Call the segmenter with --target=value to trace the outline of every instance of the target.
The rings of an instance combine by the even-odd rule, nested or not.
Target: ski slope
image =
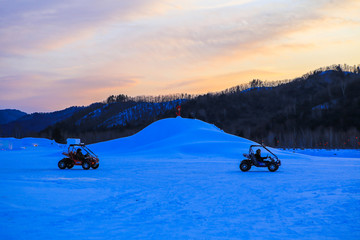
[[[337,151],[337,155],[321,157],[321,152],[314,156],[286,151],[274,150],[282,161],[282,165],[277,172],[271,173],[265,168],[253,168],[248,172],[241,172],[238,167],[243,154],[253,142],[225,133],[213,125],[197,120],[174,118],[157,121],[133,136],[95,144],[89,146],[100,158],[100,169],[86,171],[76,166],[70,170],[58,170],[57,164],[65,147],[49,140],[28,138],[22,139],[0,138],[0,239],[276,239],[360,239],[360,156],[357,150]]]

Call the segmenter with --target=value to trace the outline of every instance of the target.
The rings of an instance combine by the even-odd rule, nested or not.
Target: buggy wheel
[[[88,170],[90,167],[91,166],[89,162],[85,161],[82,163],[82,166],[84,170]]]
[[[66,165],[67,168],[69,169],[73,168],[74,164],[75,163],[71,160],[69,160]]]
[[[279,166],[274,163],[270,163],[268,166],[268,168],[270,172],[274,172],[278,170]]]
[[[92,169],[97,169],[99,167],[99,163],[96,163],[90,167],[94,168]]]
[[[61,169],[65,169],[66,168],[66,164],[64,160],[60,160],[58,163],[58,167]]]
[[[247,161],[242,161],[239,167],[241,171],[245,172],[249,170],[250,170],[251,166],[249,162]]]

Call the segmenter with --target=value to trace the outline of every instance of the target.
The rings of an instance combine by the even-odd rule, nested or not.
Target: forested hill
[[[63,141],[69,137],[81,138],[84,142],[89,143],[97,142],[117,138],[131,135],[145,127],[170,112],[174,113],[176,107],[186,102],[189,96],[185,95],[179,95],[156,97],[142,97],[132,98],[121,94],[117,96],[110,96],[105,102],[93,104],[77,112],[70,117],[47,128],[39,133],[39,136],[56,139],[58,141]]]
[[[10,136],[20,138],[27,136],[37,136],[39,131],[46,129],[45,128],[68,118],[81,109],[81,107],[71,107],[66,109],[49,113],[40,113],[24,114],[20,117],[19,117],[12,121],[8,121],[7,123],[0,125],[0,136]]]
[[[218,94],[208,94],[189,101],[183,105],[183,116],[192,117],[216,124],[225,131],[234,134],[273,146],[278,147],[336,147],[353,148],[360,147],[360,78],[359,71],[347,72],[338,67],[332,70],[317,71],[286,83],[281,83],[277,86],[272,87],[260,81],[253,81],[251,89],[243,90],[236,87]]]
[[[0,110],[0,124],[5,124],[16,120],[26,115],[26,113],[18,110],[10,109],[3,109],[5,110]]]
[[[248,83],[233,87],[220,92],[196,96],[185,94],[151,97],[130,97],[122,94],[110,97],[102,103],[95,103],[87,107],[80,108],[71,115],[37,133],[31,133],[30,136],[52,138],[60,142],[69,137],[80,137],[84,143],[92,143],[131,135],[157,120],[169,117],[175,117],[175,109],[177,105],[182,105],[182,117],[196,118],[216,125],[227,132],[276,147],[360,148],[360,67],[334,65],[329,67],[318,69],[295,79],[291,80],[269,82],[256,79]],[[23,136],[29,136],[23,132]]]

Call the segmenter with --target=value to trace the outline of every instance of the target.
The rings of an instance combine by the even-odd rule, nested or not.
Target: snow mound
[[[252,141],[223,132],[222,130],[211,124],[198,120],[178,117],[176,118],[169,118],[157,121],[151,124],[143,130],[132,136],[90,145],[94,151],[104,152],[113,152],[126,153],[143,152],[147,154],[152,153],[160,155],[169,154],[188,154],[193,155],[204,154],[205,156],[214,155],[218,155],[230,157],[239,156],[240,153],[246,152],[251,144],[255,144]]]

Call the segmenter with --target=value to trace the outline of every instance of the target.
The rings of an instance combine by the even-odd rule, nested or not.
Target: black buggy
[[[266,167],[268,168],[270,172],[274,172],[278,170],[278,169],[281,164],[281,162],[278,157],[267,148],[264,145],[260,144],[261,145],[251,145],[249,149],[249,153],[247,154],[243,154],[243,156],[247,158],[243,160],[242,160],[239,167],[241,171],[245,172],[251,169],[251,166],[262,167]],[[272,155],[268,156],[269,161],[265,161],[261,162],[256,159],[255,154],[253,148],[264,149],[269,153]]]

